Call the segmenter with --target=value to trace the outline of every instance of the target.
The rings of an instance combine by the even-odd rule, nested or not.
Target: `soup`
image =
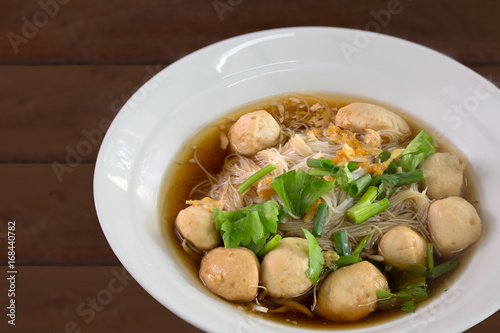
[[[184,260],[207,288],[220,297],[261,316],[293,324],[340,327],[346,325],[372,323],[401,313],[418,311],[419,303],[434,296],[447,286],[450,276],[468,248],[480,238],[481,222],[472,204],[471,192],[466,183],[464,159],[441,142],[436,142],[414,122],[377,105],[326,96],[287,95],[260,102],[233,113],[213,124],[192,139],[171,169],[167,194],[166,226],[172,236],[169,241],[178,241]],[[442,230],[456,230],[454,238]],[[462,211],[461,217],[454,216],[457,209]]]

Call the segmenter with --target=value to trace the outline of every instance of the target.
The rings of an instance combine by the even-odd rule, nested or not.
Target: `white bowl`
[[[180,317],[203,330],[211,332],[313,332],[317,331],[259,319],[213,297],[184,266],[177,256],[177,245],[166,242],[160,230],[161,184],[172,160],[184,142],[209,122],[245,103],[286,92],[320,92],[351,96],[382,103],[411,114],[425,122],[433,136],[445,135],[468,158],[480,196],[479,210],[484,222],[484,235],[471,260],[449,290],[411,314],[368,327],[354,328],[352,332],[453,332],[466,330],[500,309],[500,267],[497,263],[500,240],[500,218],[495,214],[500,186],[500,135],[497,127],[500,122],[500,91],[487,80],[451,59],[429,49],[403,40],[365,31],[331,28],[298,27],[257,32],[225,40],[200,50],[170,65],[150,80],[132,96],[115,118],[104,139],[97,160],[94,181],[94,193],[97,212],[103,230],[112,248],[129,273],[158,301]]]

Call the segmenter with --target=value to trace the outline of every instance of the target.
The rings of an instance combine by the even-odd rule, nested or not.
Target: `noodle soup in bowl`
[[[493,171],[499,159],[498,146],[500,138],[494,127],[499,119],[500,93],[491,83],[447,57],[417,45],[387,36],[369,33],[370,45],[356,53],[346,53],[345,45],[353,42],[360,31],[328,28],[292,28],[260,32],[229,39],[196,52],[169,66],[141,88],[122,109],[109,129],[99,153],[94,180],[96,208],[102,227],[111,246],[128,271],[151,295],[177,315],[203,330],[217,332],[312,332],[318,330],[318,325],[288,318],[275,320],[257,311],[249,311],[245,306],[228,302],[210,292],[198,277],[199,266],[183,254],[173,227],[164,221],[173,220],[169,213],[184,207],[173,208],[169,197],[177,198],[182,205],[186,198],[186,185],[177,179],[176,165],[184,157],[188,161],[204,142],[198,141],[208,127],[237,112],[252,111],[274,98],[285,96],[320,96],[332,101],[373,103],[394,111],[415,126],[425,129],[438,143],[447,143],[467,164],[469,188],[474,190],[474,205],[481,217],[483,230],[481,239],[468,250],[467,257],[444,290],[416,307],[416,311],[370,322],[370,316],[353,325],[321,324],[321,329],[334,331],[343,327],[362,332],[412,331],[451,331],[464,330],[476,324],[500,308],[500,291],[494,279],[498,269],[493,264],[496,244],[500,239],[493,208],[500,177]],[[211,169],[210,158],[203,167]],[[221,144],[217,137],[213,144]]]

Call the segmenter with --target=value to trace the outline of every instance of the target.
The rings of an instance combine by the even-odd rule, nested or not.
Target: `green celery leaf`
[[[416,169],[420,163],[432,154],[436,152],[433,138],[429,136],[425,130],[422,130],[408,145],[401,156],[399,165],[402,167],[403,171],[411,171]]]
[[[401,310],[405,311],[409,313],[412,312],[414,313],[415,311],[415,304],[413,300],[411,300],[404,302],[401,306]]]
[[[287,211],[291,216],[296,217],[305,213],[311,204],[321,196],[332,189],[335,185],[334,182],[326,181],[320,178],[314,177],[299,169],[298,171],[293,170],[274,178],[270,185],[276,192],[280,196]]]
[[[378,198],[380,199],[388,197],[394,193],[398,190],[397,183],[392,180],[384,180],[386,179],[382,180],[380,185],[378,188]]]
[[[337,173],[336,180],[335,180],[338,187],[345,191],[349,191],[349,185],[355,181],[354,177],[349,169],[348,164],[347,162]]]
[[[399,298],[423,299],[425,299],[428,297],[428,291],[427,286],[425,282],[424,282],[413,285],[409,286],[408,286],[402,289],[395,293],[396,297]]]
[[[392,293],[386,290],[382,289],[377,289],[376,291],[377,297],[380,301],[382,299],[386,299],[395,298],[396,296]]]
[[[321,248],[317,242],[316,238],[306,229],[302,228],[305,235],[308,243],[309,253],[309,267],[305,274],[310,278],[312,285],[315,285],[320,275],[322,270],[325,263],[325,260],[321,250]]]
[[[247,246],[254,251],[259,251],[269,236],[277,231],[277,226],[282,216],[278,203],[273,200],[249,206],[239,210],[233,211],[223,211],[214,206],[212,209],[216,227],[221,233],[225,247],[230,248],[240,246]]]

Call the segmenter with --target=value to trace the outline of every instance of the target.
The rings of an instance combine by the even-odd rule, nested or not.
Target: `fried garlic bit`
[[[262,200],[264,200],[268,199],[276,193],[272,187],[270,185],[273,179],[273,177],[266,177],[258,182],[257,189],[257,193],[258,197]]]
[[[209,211],[212,211],[212,207],[214,206],[220,209],[224,208],[225,202],[225,201],[214,200],[214,199],[207,197],[206,197],[201,200],[188,200],[187,199],[186,204],[194,206],[200,206],[205,209]]]
[[[325,263],[326,267],[330,269],[334,269],[335,267],[335,261],[339,260],[340,257],[339,256],[335,251],[331,250],[328,250],[323,252],[324,260],[325,258]]]

